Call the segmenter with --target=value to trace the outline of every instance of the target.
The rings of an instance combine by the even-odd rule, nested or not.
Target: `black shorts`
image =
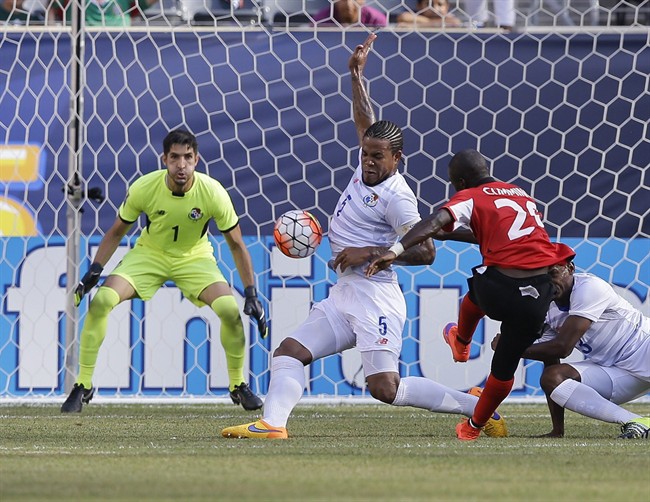
[[[475,303],[492,319],[501,321],[501,337],[492,361],[492,373],[498,380],[508,380],[513,377],[522,354],[540,335],[549,306],[554,297],[555,289],[549,273],[525,278],[512,278],[501,273],[493,267],[480,266],[473,269],[473,276],[468,280],[470,299]]]

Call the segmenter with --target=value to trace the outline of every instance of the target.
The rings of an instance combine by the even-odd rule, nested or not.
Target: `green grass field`
[[[439,500],[650,501],[650,441],[617,439],[619,428],[568,412],[565,439],[533,438],[551,429],[545,404],[506,404],[500,408],[508,421],[510,438],[500,439],[484,437],[470,444],[456,440],[453,431],[459,416],[427,413],[419,410],[378,405],[298,406],[289,423],[290,440],[284,441],[222,439],[220,428],[250,421],[257,417],[230,405],[137,405],[91,404],[78,416],[61,416],[58,405],[36,406],[0,406],[0,501],[21,500],[116,500],[321,501],[370,500],[374,501]],[[628,407],[639,414],[650,415],[650,403],[636,403]]]

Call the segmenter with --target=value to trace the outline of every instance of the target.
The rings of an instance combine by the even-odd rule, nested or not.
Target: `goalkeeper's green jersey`
[[[238,224],[238,218],[229,194],[219,182],[204,174],[195,172],[193,185],[183,196],[174,195],[166,184],[165,178],[167,174],[166,169],[143,175],[130,186],[125,200],[119,208],[119,217],[126,223],[134,223],[143,212],[147,216],[146,226],[136,241],[136,245],[141,245],[167,254],[181,256],[213,254],[213,248],[207,237],[208,223],[212,218],[221,232],[228,232]]]

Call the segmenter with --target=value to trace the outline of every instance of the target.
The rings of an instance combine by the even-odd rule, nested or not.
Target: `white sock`
[[[559,405],[565,408],[588,417],[611,423],[623,424],[639,416],[622,408],[616,404],[604,398],[593,389],[575,380],[568,379],[559,384],[553,391],[550,396],[553,401]]]
[[[271,377],[268,394],[265,398],[263,420],[268,424],[274,427],[286,427],[289,415],[301,398],[305,387],[305,374],[304,365],[298,360],[292,357],[286,356],[278,356],[272,358],[271,373]]]
[[[474,410],[475,406],[478,401],[478,397],[449,388],[434,381],[423,377],[403,377],[400,382],[395,399],[391,404],[397,406],[411,406],[428,410],[433,412],[444,413],[453,413],[460,414],[470,417]]]

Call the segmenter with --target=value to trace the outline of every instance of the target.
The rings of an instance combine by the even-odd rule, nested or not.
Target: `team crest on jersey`
[[[203,214],[200,208],[193,208],[188,215],[189,219],[196,221],[200,220],[203,216]]]
[[[368,195],[367,195],[363,198],[363,202],[366,207],[375,207],[379,199],[379,197],[376,193],[372,193]]]

